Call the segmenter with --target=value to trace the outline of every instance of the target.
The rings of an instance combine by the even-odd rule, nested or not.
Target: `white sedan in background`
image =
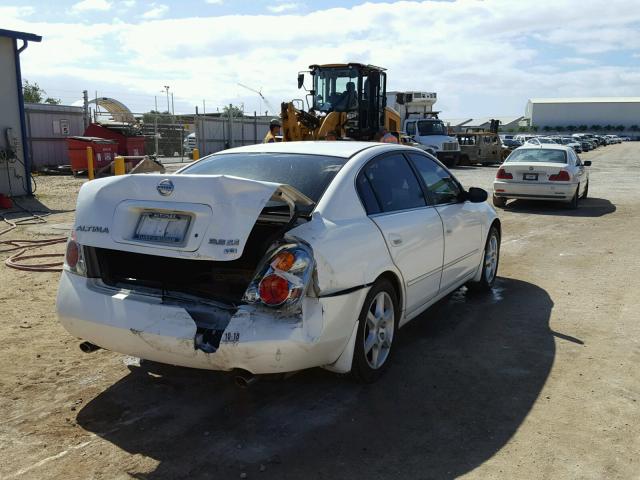
[[[535,145],[527,143],[525,146],[518,148],[512,152],[499,169],[493,184],[493,204],[498,207],[505,207],[508,199],[547,200],[567,202],[571,208],[578,208],[579,198],[587,198],[589,185],[589,171],[587,167],[591,166],[591,161],[582,161],[572,148],[556,144],[545,144]]]
[[[60,321],[71,334],[85,340],[86,352],[99,347],[158,362],[203,369],[235,371],[240,385],[253,379],[252,375],[289,372],[319,366],[340,373],[351,372],[357,380],[373,382],[389,364],[398,328],[463,284],[490,290],[498,270],[501,228],[495,210],[486,203],[487,193],[479,188],[466,190],[440,162],[420,149],[390,144],[351,142],[283,142],[237,148],[210,155],[172,175],[128,175],[85,182],[79,194],[73,235],[68,243],[66,261],[59,287],[57,309]]]

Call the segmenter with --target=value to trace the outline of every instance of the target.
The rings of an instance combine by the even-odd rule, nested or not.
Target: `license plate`
[[[523,174],[523,180],[537,181],[538,179],[538,174],[536,173],[527,173]]]
[[[133,239],[149,242],[172,244],[179,244],[184,241],[185,235],[191,220],[190,215],[175,213],[149,212],[143,212],[140,216]]]

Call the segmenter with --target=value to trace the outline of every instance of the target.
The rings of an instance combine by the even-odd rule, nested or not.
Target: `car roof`
[[[518,150],[527,149],[538,149],[536,150],[544,149],[548,149],[568,151],[572,151],[574,150],[570,147],[565,146],[567,145],[563,145],[552,143],[548,144],[543,144],[539,145],[535,144],[526,144],[518,148]]]
[[[375,147],[383,147],[408,148],[397,144],[374,142],[342,141],[295,141],[291,142],[282,142],[258,144],[224,150],[215,154],[238,153],[274,153],[307,154],[348,158],[364,150]]]

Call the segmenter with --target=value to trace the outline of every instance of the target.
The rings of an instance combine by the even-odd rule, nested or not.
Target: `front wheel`
[[[498,229],[494,224],[490,230],[489,234],[486,241],[484,252],[483,262],[481,266],[482,270],[482,274],[480,280],[477,282],[472,282],[467,285],[470,289],[484,291],[490,290],[493,286],[496,280],[499,262],[500,246],[500,234]]]
[[[397,328],[399,312],[397,295],[394,288],[388,280],[383,279],[375,283],[365,299],[364,305],[360,314],[351,372],[351,376],[357,381],[363,383],[372,383],[380,377],[389,364],[393,342]]]

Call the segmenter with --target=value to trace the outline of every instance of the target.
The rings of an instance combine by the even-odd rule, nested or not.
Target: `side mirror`
[[[475,187],[471,187],[466,194],[466,200],[467,200],[473,203],[480,203],[485,202],[488,198],[488,192],[483,189]]]
[[[302,88],[302,87],[304,83],[304,75],[303,73],[299,73],[297,79],[298,85],[298,89]]]
[[[592,161],[590,161],[586,160],[588,161],[583,161],[584,166],[588,167],[592,165]]]

